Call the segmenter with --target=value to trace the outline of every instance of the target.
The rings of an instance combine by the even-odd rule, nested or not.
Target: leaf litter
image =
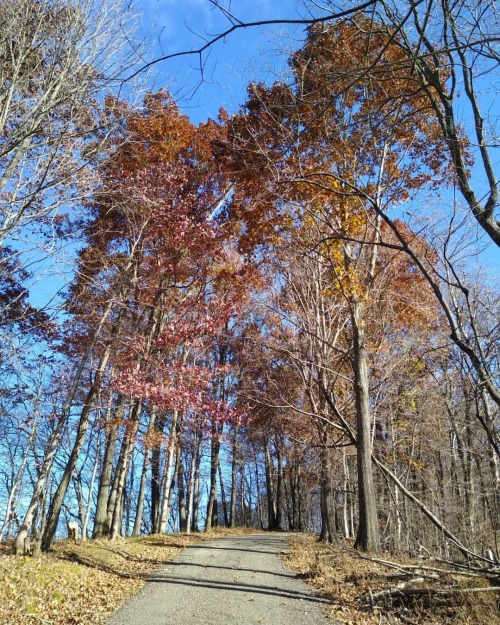
[[[182,549],[203,539],[205,535],[159,535],[133,539],[75,541],[67,540],[55,542],[53,551],[36,558],[11,555],[12,544],[0,543],[0,625],[100,625],[115,612],[118,607],[142,588],[151,573],[167,562]]]
[[[317,593],[331,601],[329,614],[339,625],[500,625],[500,588],[494,586],[490,580],[475,574],[448,569],[432,560],[426,562],[392,554],[378,556],[358,553],[346,543],[327,545],[320,543],[315,535],[296,534],[290,544],[290,551],[285,557],[287,564],[316,589]]]
[[[208,534],[162,535],[114,540],[58,541],[53,551],[36,558],[11,556],[12,544],[0,542],[0,625],[101,625],[128,599],[141,589],[152,572],[160,568],[184,548],[206,539],[250,533],[244,530],[218,530]],[[467,592],[473,588],[490,586],[489,580],[459,574],[453,570],[433,577],[432,569],[437,567],[429,563],[428,569],[419,561],[393,556],[384,565],[379,558],[359,554],[347,545],[330,546],[319,543],[315,535],[293,535],[286,563],[303,579],[314,586],[316,592],[330,601],[329,614],[336,623],[346,625],[500,625],[500,592]],[[419,581],[409,589],[416,593],[386,594],[388,589],[397,588],[403,571],[415,573]],[[436,591],[451,589],[452,594],[436,594]]]

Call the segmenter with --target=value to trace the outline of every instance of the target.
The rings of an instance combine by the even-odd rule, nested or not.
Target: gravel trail
[[[334,625],[334,621],[325,616],[326,601],[313,595],[309,587],[297,578],[294,572],[286,567],[278,555],[288,548],[288,538],[282,534],[261,534],[212,540],[197,544],[183,551],[161,571],[155,573],[140,593],[126,604],[108,621],[108,625],[321,625]]]

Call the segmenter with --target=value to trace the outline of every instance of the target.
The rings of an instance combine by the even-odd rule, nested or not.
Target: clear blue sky
[[[195,123],[216,116],[220,106],[234,112],[244,101],[246,85],[251,81],[271,80],[286,69],[287,51],[298,48],[304,36],[305,27],[264,26],[235,32],[217,43],[203,57],[204,67],[203,80],[200,71],[200,59],[197,55],[176,59],[167,60],[151,68],[149,78],[155,88],[166,87],[171,91],[181,107]],[[140,0],[139,7],[143,15],[141,22],[142,34],[148,41],[148,57],[155,57],[199,48],[209,39],[227,30],[231,25],[227,18],[207,0]],[[262,19],[297,18],[306,15],[302,2],[298,0],[237,0],[225,3],[237,17],[245,21],[257,21]]]

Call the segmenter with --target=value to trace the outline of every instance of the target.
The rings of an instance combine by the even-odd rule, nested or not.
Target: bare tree
[[[100,107],[106,93],[115,92],[122,84],[122,73],[133,65],[136,52],[131,45],[133,24],[133,17],[128,3],[91,0],[80,2],[69,0],[6,0],[0,4],[0,244],[33,222],[51,219],[66,202],[85,193],[92,181],[90,170],[86,166],[107,136],[107,124]]]

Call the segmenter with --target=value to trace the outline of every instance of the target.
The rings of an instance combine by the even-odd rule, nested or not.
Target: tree
[[[54,244],[64,221],[63,214],[89,194],[96,179],[90,163],[101,156],[110,128],[110,119],[102,115],[105,94],[122,86],[122,72],[133,65],[137,51],[132,46],[133,16],[128,6],[91,0],[80,2],[53,0],[7,0],[0,4],[0,273],[1,325],[19,331],[34,329],[40,337],[42,325],[48,326],[48,316],[37,311],[29,301],[26,283],[28,273],[23,264],[28,242],[39,250],[48,237]],[[51,464],[66,417],[61,416],[52,448],[48,447],[45,463],[36,480],[35,493],[39,495],[49,473]],[[29,504],[22,533],[29,531],[39,502],[34,500]],[[24,538],[20,537],[18,548],[24,549]],[[63,412],[67,415],[70,403]]]
[[[242,204],[248,235],[275,237],[275,230],[287,224],[286,205],[297,220],[309,221],[317,227],[308,249],[317,249],[330,272],[331,288],[340,290],[348,306],[350,319],[354,393],[356,400],[360,523],[357,543],[364,549],[379,549],[375,494],[371,464],[371,426],[368,361],[365,332],[365,309],[372,296],[379,249],[382,242],[381,219],[365,199],[367,195],[387,210],[408,197],[447,165],[436,158],[441,143],[436,121],[429,117],[430,107],[414,86],[411,68],[392,38],[391,31],[360,18],[334,26],[317,26],[310,29],[306,43],[290,60],[294,78],[292,88],[280,81],[269,87],[251,84],[244,114],[231,120],[230,132],[239,148],[239,156],[245,165],[241,175],[241,196],[236,192],[234,203],[236,211]],[[388,60],[366,70],[367,59],[375,59],[384,52]],[[269,172],[266,184],[262,185],[262,171]]]
[[[89,164],[102,148],[109,131],[108,121],[100,113],[104,95],[121,86],[124,71],[132,66],[136,50],[131,48],[133,17],[127,5],[89,0],[82,2],[59,0],[5,0],[0,6],[0,246],[13,235],[25,236],[34,223],[41,227],[61,216],[69,201],[76,201],[87,195],[95,181]]]
[[[182,442],[186,429],[201,430],[211,418],[219,433],[229,408],[218,382],[225,363],[215,366],[209,355],[214,335],[223,330],[236,305],[235,291],[243,286],[245,276],[235,259],[216,215],[226,194],[225,180],[215,165],[210,149],[212,136],[221,129],[212,121],[197,128],[180,114],[170,95],[160,92],[146,97],[142,112],[129,111],[125,104],[109,98],[107,113],[123,123],[114,138],[115,153],[101,165],[102,184],[95,192],[92,218],[86,227],[87,245],[79,255],[79,270],[69,292],[68,310],[74,315],[69,327],[68,349],[78,352],[86,345],[91,351],[91,382],[83,400],[71,453],[49,507],[42,545],[47,550],[54,539],[62,504],[78,462],[98,397],[108,392],[110,415],[105,419],[108,432],[100,481],[94,534],[116,536],[121,533],[124,500],[134,447],[143,421],[149,417],[147,428],[153,441],[156,430],[160,447],[166,438],[166,461],[161,489],[155,495],[152,531],[167,531],[174,483],[182,484]],[[116,444],[121,446],[111,484],[113,457]],[[123,428],[121,439],[116,435]]]
[[[446,146],[447,155],[454,169],[456,185],[472,214],[484,231],[496,245],[500,245],[500,221],[498,215],[498,181],[494,166],[498,120],[492,112],[497,92],[494,85],[484,77],[497,74],[500,59],[498,12],[489,0],[451,2],[447,0],[439,4],[407,1],[380,0],[352,3],[319,3],[304,0],[303,4],[307,17],[299,16],[294,19],[265,19],[249,22],[219,1],[212,2],[227,22],[228,28],[209,39],[198,49],[175,52],[157,58],[142,67],[141,72],[153,65],[179,56],[196,55],[200,57],[200,70],[203,66],[203,55],[220,41],[242,29],[251,29],[266,25],[302,25],[310,29],[323,25],[335,27],[350,19],[364,21],[363,35],[375,35],[380,26],[387,28],[393,41],[406,59],[420,91],[438,119],[440,135]],[[366,69],[371,71],[391,60],[382,49],[378,55],[366,58]],[[470,148],[476,146],[477,161],[474,175],[470,177]],[[396,72],[401,59],[393,61]]]

